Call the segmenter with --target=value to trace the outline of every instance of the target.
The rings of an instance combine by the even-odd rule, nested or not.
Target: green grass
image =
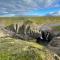
[[[29,42],[20,40],[16,39],[18,40],[11,38],[0,38],[0,60],[53,60],[54,58],[52,53],[43,46],[32,42]]]
[[[60,17],[35,17],[37,16],[33,17],[29,17],[25,16],[26,17],[0,17],[0,24],[8,25],[14,23],[19,23],[24,22],[28,20],[29,20],[35,23],[40,24],[53,23],[60,23]]]
[[[36,43],[33,43],[33,42],[27,42],[27,41],[23,41],[18,39],[10,38],[8,36],[7,38],[0,38],[0,60],[54,60],[54,56],[53,56],[53,53],[44,47],[45,47]],[[0,24],[4,25],[4,26],[7,26],[7,25],[13,24],[13,23],[20,23],[21,24],[22,22],[25,22],[29,24],[31,24],[31,23],[37,23],[37,24],[46,24],[47,23],[47,24],[53,23],[54,24],[54,23],[60,23],[60,17],[0,17]],[[54,27],[54,30],[56,28],[56,29],[60,29],[60,27]],[[30,23],[29,20],[30,20]],[[26,21],[27,21],[27,22]]]
[[[60,26],[55,26],[51,28],[55,29],[54,30],[60,31]]]

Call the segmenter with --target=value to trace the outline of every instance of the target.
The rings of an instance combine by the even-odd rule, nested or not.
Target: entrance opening
[[[45,31],[41,31],[41,36],[40,36],[36,38],[37,40],[36,41],[37,43],[48,44],[53,38],[53,34],[51,32]]]

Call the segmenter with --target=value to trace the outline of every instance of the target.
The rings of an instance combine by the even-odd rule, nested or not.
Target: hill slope
[[[48,50],[42,46],[35,43],[23,41],[22,40],[18,40],[7,37],[8,38],[0,38],[0,60],[55,60],[54,57],[53,53],[52,53]]]

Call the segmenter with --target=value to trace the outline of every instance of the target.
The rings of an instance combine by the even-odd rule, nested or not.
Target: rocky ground
[[[48,44],[48,48],[59,55],[60,57],[60,37],[56,37]]]

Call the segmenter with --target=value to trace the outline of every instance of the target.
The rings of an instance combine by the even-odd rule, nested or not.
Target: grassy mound
[[[37,43],[23,41],[21,40],[11,38],[7,37],[8,38],[0,38],[0,60],[55,60],[53,54],[51,52],[41,45],[35,44]]]

